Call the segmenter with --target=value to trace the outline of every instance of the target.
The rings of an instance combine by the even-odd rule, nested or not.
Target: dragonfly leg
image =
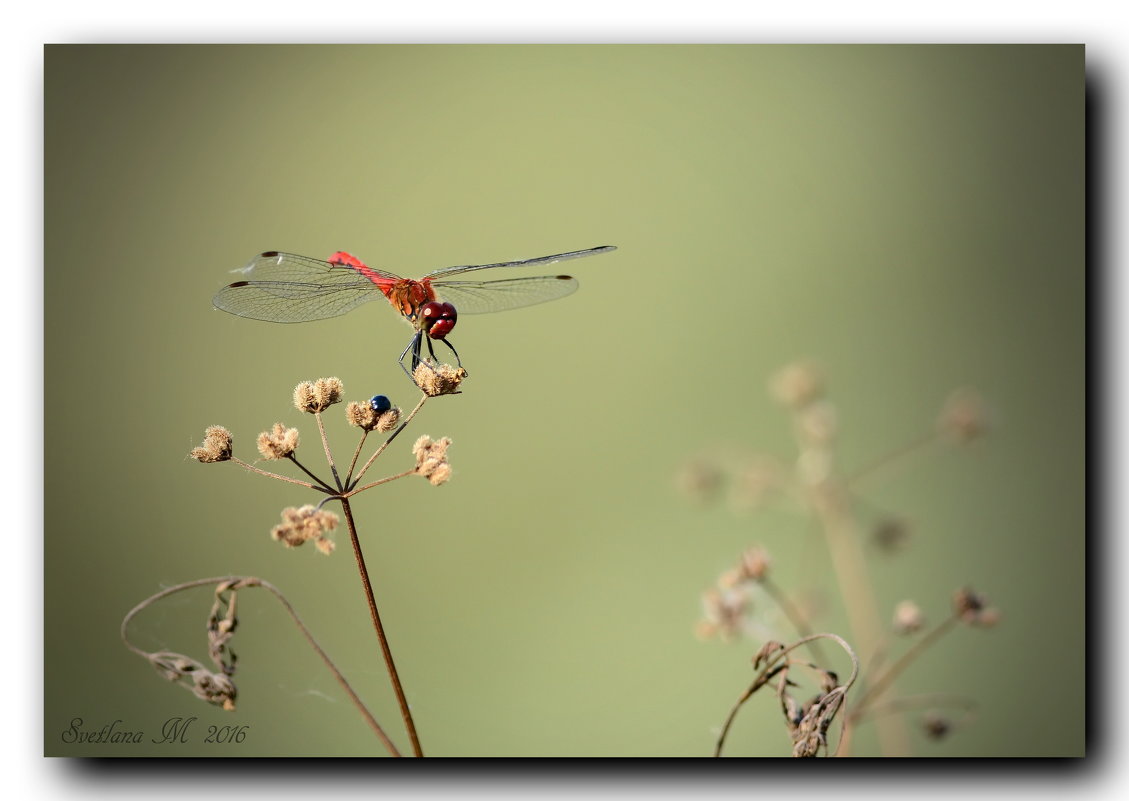
[[[423,331],[417,331],[410,341],[408,345],[402,353],[399,359],[399,364],[408,376],[414,382],[413,374],[415,369],[421,362],[420,353],[422,344],[421,339],[423,335]],[[412,353],[412,368],[410,369],[403,363],[410,350]]]
[[[460,358],[456,350],[452,344],[445,338],[441,340],[452,352],[455,355],[457,363],[460,368],[462,367]]]

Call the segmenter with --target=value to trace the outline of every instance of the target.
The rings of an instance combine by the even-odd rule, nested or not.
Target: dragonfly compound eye
[[[431,339],[443,339],[454,329],[457,319],[457,312],[454,306],[450,303],[435,301],[429,301],[422,306],[420,313],[423,320],[423,329]]]

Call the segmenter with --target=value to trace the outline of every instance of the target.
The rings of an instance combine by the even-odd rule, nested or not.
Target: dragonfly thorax
[[[435,300],[435,293],[428,280],[420,281],[408,279],[402,279],[396,282],[378,286],[393,307],[409,320],[419,326],[422,321],[420,317],[421,307],[427,303]]]

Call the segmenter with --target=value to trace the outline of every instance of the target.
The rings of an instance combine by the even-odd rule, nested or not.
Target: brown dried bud
[[[313,382],[303,382],[296,386],[293,397],[295,407],[300,411],[310,413],[322,412],[331,405],[341,401],[343,390],[343,385],[339,378],[331,377],[329,378],[320,378]]]
[[[782,642],[772,640],[765,643],[753,658],[753,665],[754,669],[758,669],[762,662],[767,665],[773,654],[785,648]]]
[[[945,716],[936,713],[932,713],[925,716],[922,721],[922,728],[928,738],[935,740],[939,740],[944,738],[948,734],[952,727],[951,721]]]
[[[779,403],[793,410],[800,409],[822,396],[823,390],[823,381],[818,369],[809,362],[795,362],[777,371],[771,378],[769,384],[770,393]]]
[[[1000,611],[994,607],[989,607],[985,596],[975,592],[971,588],[963,587],[953,593],[953,606],[954,612],[964,624],[976,627],[989,628],[997,625],[1001,617]]]
[[[372,407],[371,403],[367,401],[363,402],[352,401],[348,403],[345,413],[347,422],[352,425],[371,432],[375,427],[378,414]]]
[[[311,505],[305,505],[299,508],[287,507],[282,512],[282,523],[271,530],[271,538],[289,548],[297,547],[309,540],[314,540],[316,546],[323,553],[327,554],[333,551],[333,543],[326,538],[325,534],[335,529],[339,519],[335,514],[323,509],[318,509]]]
[[[766,551],[758,546],[753,546],[745,551],[742,555],[739,569],[743,577],[754,582],[758,582],[764,579],[768,572],[771,561]]]
[[[961,389],[950,395],[939,416],[937,424],[940,431],[960,443],[968,443],[984,435],[988,427],[987,412],[984,404],[978,393],[971,389]]]
[[[456,393],[460,384],[468,375],[465,369],[447,364],[432,365],[428,363],[421,362],[416,368],[413,374],[413,380],[422,391],[429,396],[436,396]]]
[[[872,540],[879,549],[888,553],[895,553],[903,548],[908,542],[910,535],[910,526],[906,521],[896,518],[884,518],[875,525],[871,535]]]
[[[393,430],[398,424],[400,419],[401,411],[398,407],[394,407],[384,412],[380,413],[376,420],[375,429],[383,434]]]
[[[271,460],[287,458],[294,452],[298,445],[299,439],[299,431],[294,428],[287,428],[281,423],[276,423],[271,431],[261,433],[256,441],[259,452],[264,459]]]
[[[432,484],[437,486],[447,481],[451,474],[451,469],[447,459],[447,450],[452,443],[451,439],[446,437],[434,441],[426,434],[417,439],[412,448],[417,460],[416,473],[428,479]]]
[[[925,617],[917,604],[909,600],[898,603],[894,611],[893,630],[897,635],[908,635],[921,630],[925,624]]]
[[[209,463],[225,461],[231,459],[233,438],[231,432],[222,426],[211,426],[205,430],[205,437],[202,445],[195,448],[189,453],[190,457],[203,463]]]

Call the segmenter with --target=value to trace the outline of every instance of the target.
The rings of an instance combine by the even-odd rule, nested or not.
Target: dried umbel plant
[[[746,512],[780,499],[784,508],[809,514],[822,534],[838,584],[841,606],[846,612],[856,649],[872,661],[864,665],[866,682],[851,710],[843,752],[849,751],[849,733],[855,724],[874,718],[886,753],[905,753],[904,731],[896,702],[877,701],[892,690],[895,678],[931,645],[959,623],[985,629],[999,621],[999,613],[977,593],[965,588],[954,593],[953,613],[933,630],[926,630],[926,616],[913,601],[903,601],[892,614],[880,615],[866,556],[869,551],[894,556],[909,547],[911,526],[902,516],[879,511],[873,524],[867,524],[866,516],[875,516],[875,504],[861,501],[860,488],[869,479],[927,447],[947,443],[965,447],[988,432],[988,415],[982,399],[971,389],[958,390],[945,400],[935,423],[923,435],[853,471],[841,469],[837,449],[842,424],[821,371],[808,360],[787,366],[769,379],[769,392],[788,413],[798,452],[791,460],[763,454],[744,455],[730,445],[724,453],[697,454],[678,475],[677,485],[697,502],[708,502],[728,496],[735,511]],[[714,637],[727,641],[759,635],[767,626],[752,614],[765,599],[777,607],[819,665],[827,663],[813,634],[811,610],[774,581],[775,570],[763,544],[749,547],[703,594],[704,615],[694,631],[702,639]],[[884,666],[891,634],[907,640],[919,638],[902,656]],[[809,746],[818,741],[818,727],[813,722],[800,739]],[[923,729],[935,736],[941,725]],[[801,729],[802,717],[793,722]],[[871,714],[880,707],[884,714]]]
[[[422,748],[380,616],[361,546],[351,502],[355,496],[384,484],[417,474],[436,487],[450,480],[453,471],[447,454],[452,444],[449,438],[418,437],[411,450],[414,462],[401,471],[365,483],[365,474],[431,398],[457,393],[466,372],[460,368],[423,362],[417,367],[416,382],[422,393],[414,408],[405,415],[384,395],[346,404],[345,421],[361,433],[347,468],[341,470],[330,445],[323,414],[345,399],[343,382],[335,377],[300,382],[291,395],[296,410],[314,416],[329,475],[321,477],[298,458],[301,439],[298,429],[278,421],[258,435],[254,444],[262,461],[290,463],[307,478],[303,479],[268,471],[235,456],[234,435],[221,425],[207,428],[203,443],[188,454],[201,463],[231,462],[253,473],[299,486],[322,496],[318,503],[283,508],[280,522],[270,530],[270,537],[287,548],[297,548],[310,541],[321,554],[331,554],[336,547],[332,536],[341,520],[326,504],[340,503],[372,622],[415,756],[422,756]],[[223,664],[219,673],[205,673],[200,665],[177,654],[148,656],[170,679],[192,679],[197,694],[233,709],[234,687],[229,680],[235,666]],[[372,433],[388,436],[358,469],[367,440]],[[235,625],[233,616],[227,623],[217,624],[217,630],[229,637]],[[390,753],[400,755],[388,738],[375,726]],[[214,654],[223,654],[226,640],[214,647]]]

